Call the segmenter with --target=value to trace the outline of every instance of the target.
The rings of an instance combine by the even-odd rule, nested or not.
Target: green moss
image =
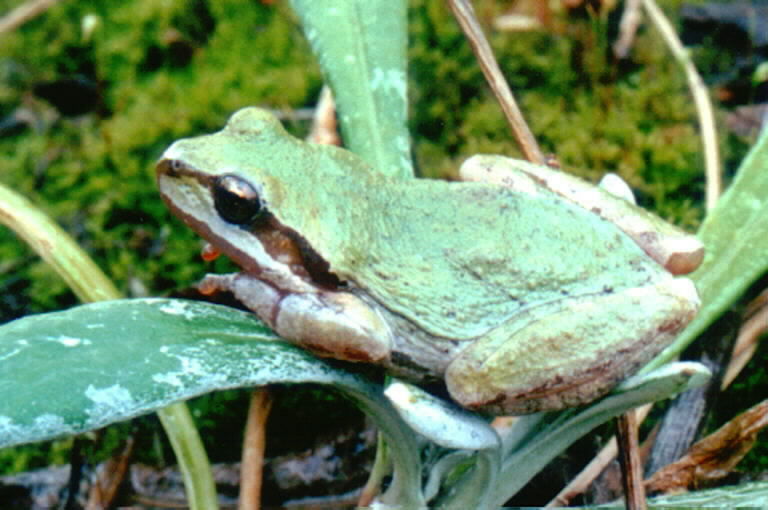
[[[568,33],[548,32],[512,33],[492,32],[491,39],[502,66],[523,111],[544,151],[555,154],[564,168],[596,182],[605,172],[616,172],[632,185],[644,206],[657,210],[662,216],[693,229],[698,223],[703,211],[692,204],[701,202],[703,191],[701,144],[697,131],[695,112],[681,71],[651,30],[641,33],[636,45],[637,68],[627,71],[619,68],[607,57],[605,18],[569,21]],[[416,2],[411,58],[415,101],[416,154],[421,173],[430,176],[455,176],[457,162],[476,152],[499,153],[519,157],[519,152],[493,98],[482,79],[465,42],[460,39],[454,22],[444,12],[436,14],[432,3]]]
[[[53,112],[43,101],[35,100],[30,107],[42,120],[38,129],[0,140],[0,163],[6,170],[2,181],[34,199],[68,229],[95,257],[107,273],[126,291],[130,279],[139,279],[153,294],[188,283],[203,272],[193,235],[169,215],[157,197],[153,175],[154,160],[173,139],[219,128],[231,112],[247,104],[259,104],[280,109],[312,103],[322,81],[314,60],[287,7],[271,7],[248,1],[206,2],[155,2],[147,0],[133,3],[91,2],[86,4],[62,3],[5,38],[0,57],[8,66],[19,68],[26,81],[2,88],[7,111],[28,95],[32,84],[81,73],[100,85],[106,114],[52,119]],[[6,262],[27,268],[33,281],[31,312],[71,303],[67,290],[44,266],[33,259],[5,229],[0,234]],[[88,42],[83,42],[79,23],[87,13],[100,16],[99,27]],[[170,251],[166,247],[165,242],[175,243]]]

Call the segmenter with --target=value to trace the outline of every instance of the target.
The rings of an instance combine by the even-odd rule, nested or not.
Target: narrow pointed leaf
[[[702,307],[697,316],[674,342],[644,370],[650,370],[674,358],[742,295],[753,282],[768,271],[768,130],[765,131],[742,163],[734,181],[720,200],[715,208],[706,218],[698,234],[705,246],[706,254],[701,267],[691,275],[699,291],[702,301]]]
[[[406,124],[407,107],[406,55],[407,33],[407,3],[403,0],[342,0],[331,2],[308,0],[292,0],[292,6],[299,15],[305,34],[318,58],[325,77],[333,91],[345,146],[359,155],[381,173],[406,178],[413,175],[410,153],[409,135]]]

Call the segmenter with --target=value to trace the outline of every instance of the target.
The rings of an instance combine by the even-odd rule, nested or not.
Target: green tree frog
[[[531,166],[502,156],[474,157],[461,170],[475,182],[450,182],[422,179],[396,179],[377,172],[353,154],[341,148],[305,143],[287,134],[271,113],[248,107],[234,114],[220,133],[180,140],[167,149],[157,166],[160,193],[171,210],[212,245],[243,268],[238,274],[208,275],[201,284],[203,291],[229,290],[281,336],[321,356],[380,365],[397,375],[419,381],[443,379],[452,398],[467,408],[495,414],[522,414],[580,405],[596,399],[657,354],[695,315],[700,300],[691,280],[673,275],[643,242],[649,232],[618,226],[624,213],[598,214],[602,206],[576,200],[551,189],[546,178],[530,174]],[[654,233],[655,245],[686,245],[688,259],[699,257],[700,244],[683,234]],[[515,176],[516,184],[483,181],[482,174]]]

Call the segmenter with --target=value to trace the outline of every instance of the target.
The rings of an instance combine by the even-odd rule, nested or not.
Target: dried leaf
[[[768,400],[764,400],[724,425],[715,432],[693,445],[686,456],[660,470],[645,482],[647,490],[651,492],[667,492],[694,489],[710,481],[719,479],[727,475],[753,446],[761,429],[768,425]]]

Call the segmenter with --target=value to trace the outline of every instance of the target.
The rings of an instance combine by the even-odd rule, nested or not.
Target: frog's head
[[[157,166],[157,179],[161,195],[171,210],[219,251],[226,254],[248,273],[269,280],[285,290],[306,290],[306,285],[331,285],[337,283],[325,262],[302,235],[302,218],[289,211],[304,210],[301,189],[306,189],[308,180],[316,179],[317,153],[315,148],[290,136],[270,113],[256,108],[246,108],[234,114],[222,131],[209,135],[179,140],[166,150]]]

